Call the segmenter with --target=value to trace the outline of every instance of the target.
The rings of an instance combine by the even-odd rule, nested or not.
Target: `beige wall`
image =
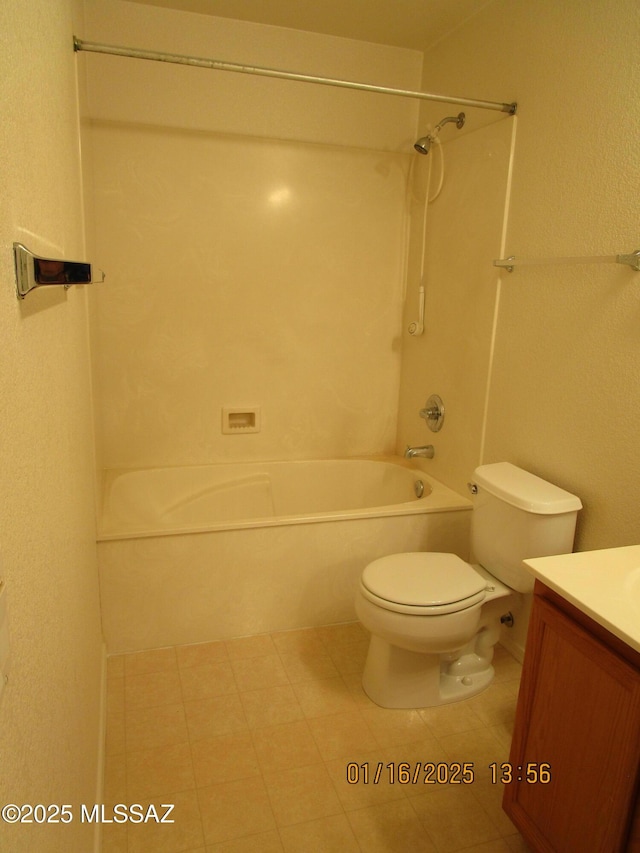
[[[640,181],[639,113],[640,69],[631,46],[639,41],[640,25],[636,0],[594,0],[586,4],[580,0],[533,0],[522,4],[497,0],[426,55],[423,87],[502,101],[519,101],[511,199],[505,247],[507,255],[530,257],[613,255],[638,249],[638,193]],[[640,524],[635,487],[640,478],[637,426],[640,408],[639,274],[626,267],[574,265],[521,268],[503,274],[486,424],[485,462],[506,459],[555,482],[580,496],[585,506],[579,521],[577,547],[580,551],[639,542]]]
[[[391,452],[395,445],[400,362],[399,340],[407,226],[406,185],[418,107],[410,101],[288,82],[85,54],[89,106],[84,138],[91,147],[95,254],[109,276],[96,298],[93,332],[103,467],[199,464],[228,460],[339,457]],[[416,52],[118,2],[88,2],[87,38],[151,48],[412,88],[419,86],[422,55]],[[260,407],[260,433],[224,435],[220,412],[226,407]]]
[[[0,126],[1,213],[0,218],[0,338],[2,345],[0,384],[0,572],[7,584],[12,660],[9,682],[0,703],[0,800],[4,803],[91,803],[95,801],[98,772],[102,647],[98,604],[93,493],[93,453],[85,294],[79,289],[31,292],[22,303],[16,300],[12,242],[21,241],[34,251],[81,260],[84,254],[75,63],[72,47],[72,3],[67,0],[6,0],[0,5],[2,119]],[[70,825],[49,826],[0,824],[0,849],[15,853],[92,850],[94,828],[76,818]]]

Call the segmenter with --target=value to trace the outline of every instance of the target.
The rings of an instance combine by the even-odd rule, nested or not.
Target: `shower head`
[[[414,145],[415,150],[424,155],[428,154],[431,144],[436,141],[442,127],[447,123],[454,122],[459,130],[464,126],[465,120],[465,114],[462,112],[455,116],[446,117],[438,123],[432,133],[420,138]]]
[[[429,153],[429,150],[434,138],[428,135],[419,139],[414,145],[415,150],[419,153],[425,155]]]

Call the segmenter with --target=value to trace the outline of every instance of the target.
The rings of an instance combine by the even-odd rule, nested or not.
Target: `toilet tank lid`
[[[508,462],[500,462],[479,466],[474,473],[474,482],[493,495],[511,505],[531,513],[551,515],[576,511],[582,508],[582,503],[578,497],[551,483]]]

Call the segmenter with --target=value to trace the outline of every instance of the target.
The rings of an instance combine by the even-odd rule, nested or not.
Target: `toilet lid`
[[[437,607],[463,601],[476,596],[486,589],[487,581],[468,564],[454,554],[433,552],[428,553],[418,552],[390,555],[374,561],[363,570],[362,581],[364,588],[377,597],[396,604],[423,607]]]

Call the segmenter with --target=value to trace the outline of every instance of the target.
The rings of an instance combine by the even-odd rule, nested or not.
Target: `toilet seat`
[[[390,555],[374,561],[364,569],[361,580],[361,592],[370,601],[385,609],[403,613],[427,616],[443,615],[463,610],[484,601],[488,587],[487,581],[467,563],[454,554],[437,552],[427,553],[416,552]]]

